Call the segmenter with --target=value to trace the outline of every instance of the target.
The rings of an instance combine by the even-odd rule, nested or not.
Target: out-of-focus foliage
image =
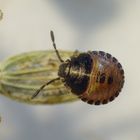
[[[1,94],[15,100],[32,104],[54,104],[68,102],[78,100],[77,96],[73,95],[64,85],[65,84],[61,81],[57,81],[47,86],[36,98],[32,99],[31,98],[35,91],[41,87],[39,86],[41,86],[48,81],[57,77],[58,70],[60,63],[54,51],[38,51],[34,52],[30,52],[21,54],[10,58],[4,61],[0,64],[0,94]],[[60,54],[64,60],[68,59],[73,53],[74,52],[60,51]]]
[[[0,20],[4,19],[3,18],[3,13],[1,9],[0,10]]]

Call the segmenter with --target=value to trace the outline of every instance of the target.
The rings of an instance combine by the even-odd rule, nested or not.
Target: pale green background
[[[0,140],[140,140],[140,63],[140,42],[137,40],[140,32],[139,24],[140,25],[139,15],[140,11],[140,1],[130,0],[0,0],[0,7],[3,11],[4,15],[3,19],[0,23],[0,61],[12,55],[28,51],[52,49],[52,45],[49,34],[49,30],[54,30],[58,49],[73,50],[77,49],[85,51],[88,50],[101,50],[110,53],[119,59],[123,66],[125,71],[126,81],[120,96],[115,101],[103,106],[92,106],[80,101],[79,102],[50,106],[46,105],[42,106],[35,106],[19,103],[4,97],[0,95],[0,114],[2,117],[2,122],[0,125]]]

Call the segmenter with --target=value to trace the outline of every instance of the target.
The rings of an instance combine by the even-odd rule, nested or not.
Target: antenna
[[[61,58],[59,53],[56,47],[54,34],[53,31],[50,31],[51,41],[52,39],[54,49],[55,49],[56,54],[61,63],[65,62],[63,61],[65,60],[61,60],[63,59]]]
[[[58,80],[60,80],[60,77],[53,79],[43,85],[35,92],[31,98],[32,99],[34,99],[40,92],[42,90],[48,85]]]

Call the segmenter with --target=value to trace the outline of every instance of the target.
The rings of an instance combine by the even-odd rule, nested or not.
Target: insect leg
[[[56,47],[54,34],[53,31],[50,31],[50,34],[52,42],[53,42],[53,46],[57,55],[57,56],[60,61],[60,62],[64,62],[65,61],[61,59],[63,58],[61,58],[59,53]]]
[[[58,80],[60,80],[60,77],[53,79],[43,85],[35,92],[31,98],[32,99],[34,99],[40,92],[40,91],[44,89],[45,87],[46,86]]]

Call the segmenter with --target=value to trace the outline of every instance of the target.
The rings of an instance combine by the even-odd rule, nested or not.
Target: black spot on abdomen
[[[100,79],[99,81],[102,85],[105,81],[106,77],[105,73],[103,73],[100,75]]]
[[[110,76],[108,78],[108,84],[112,84],[113,82],[113,78],[114,77]]]

